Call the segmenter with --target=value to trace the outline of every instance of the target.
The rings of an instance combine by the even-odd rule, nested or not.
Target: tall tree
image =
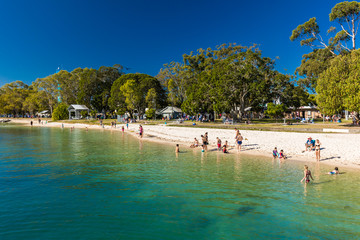
[[[301,46],[306,46],[310,47],[314,50],[308,54],[303,55],[303,59],[300,66],[296,69],[295,74],[301,76],[298,83],[315,92],[318,76],[330,66],[330,60],[339,55],[340,54],[345,54],[352,50],[356,50],[356,41],[355,41],[358,30],[360,13],[360,3],[355,1],[351,2],[345,1],[334,6],[329,16],[330,21],[339,23],[341,30],[337,31],[336,27],[332,27],[326,32],[335,34],[327,40],[321,36],[319,26],[315,18],[310,18],[310,20],[300,25],[295,29],[292,32],[290,39],[291,41],[300,40]],[[347,43],[351,40],[352,47],[348,47]]]

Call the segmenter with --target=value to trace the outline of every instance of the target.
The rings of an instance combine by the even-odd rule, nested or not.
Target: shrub
[[[53,113],[52,118],[54,121],[67,119],[69,118],[68,107],[66,104],[62,103],[60,103],[55,109]]]

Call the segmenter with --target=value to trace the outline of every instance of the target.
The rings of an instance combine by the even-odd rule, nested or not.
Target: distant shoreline
[[[314,151],[308,152],[304,152],[306,139],[311,136],[314,139],[319,139],[322,144],[321,157],[320,163],[332,166],[344,167],[360,169],[360,151],[358,151],[360,145],[359,138],[359,134],[336,134],[314,133],[282,132],[247,130],[242,130],[238,127],[241,133],[246,139],[243,144],[244,151],[237,153],[235,145],[235,133],[234,129],[199,128],[193,127],[178,127],[162,125],[149,125],[143,124],[144,130],[144,136],[142,140],[160,143],[173,144],[175,149],[175,144],[181,144],[180,149],[189,148],[195,137],[201,142],[200,136],[208,131],[210,144],[208,148],[212,153],[216,147],[216,137],[219,137],[223,143],[227,140],[230,146],[230,154],[258,155],[264,157],[272,158],[272,151],[275,146],[279,150],[283,149],[285,153],[289,158],[284,161],[298,161],[312,163],[316,163]],[[116,129],[109,126],[105,126],[76,123],[76,124],[56,122],[48,122],[40,125],[36,119],[11,119],[11,123],[20,123],[30,127],[30,121],[32,120],[35,127],[56,127],[61,128],[62,124],[67,128],[75,127],[74,128],[118,131],[121,132],[121,127],[125,124],[118,124]],[[140,124],[136,123],[130,123],[128,129],[124,128],[126,133],[138,138],[137,132]]]

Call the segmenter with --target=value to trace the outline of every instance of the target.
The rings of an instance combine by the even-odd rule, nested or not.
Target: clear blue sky
[[[51,0],[12,0],[0,2],[0,86],[11,81],[20,80],[29,84],[37,78],[52,75],[60,64],[69,72],[78,67],[96,68],[118,64],[131,68],[128,72],[139,72],[155,76],[165,63],[182,60],[182,54],[202,48],[214,47],[220,44],[234,42],[243,45],[259,44],[264,56],[273,58],[278,57],[276,68],[280,72],[292,74],[299,64],[304,53],[310,52],[310,48],[300,47],[299,42],[291,42],[289,38],[292,30],[312,17],[316,16],[324,36],[330,24],[328,15],[335,4],[342,1],[324,0],[305,0],[301,1],[283,0],[234,1],[222,0],[218,1],[212,0],[150,1],[146,0],[104,0],[100,1],[88,0],[63,0],[59,1]]]

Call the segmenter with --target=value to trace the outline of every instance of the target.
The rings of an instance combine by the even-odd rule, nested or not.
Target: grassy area
[[[292,125],[284,125],[282,120],[266,119],[260,120],[252,120],[250,124],[241,123],[229,124],[224,125],[220,119],[214,122],[198,122],[186,121],[182,123],[179,123],[175,120],[168,121],[160,120],[143,120],[136,122],[146,125],[152,125],[165,124],[165,121],[169,126],[184,127],[214,128],[223,129],[232,129],[236,127],[240,129],[251,130],[271,131],[275,130],[277,131],[302,132],[307,131],[309,132],[322,130],[323,128],[342,129],[359,129],[360,131],[360,126],[353,126],[351,120],[345,120],[341,123],[331,123],[326,122],[324,123],[321,119],[314,122],[314,124],[306,123],[299,123],[291,120]],[[57,122],[69,123],[74,124],[76,123],[94,125],[99,125],[99,120],[89,120],[84,119],[80,120],[62,120]],[[111,122],[115,119],[104,119],[103,122],[104,125],[111,125]],[[193,122],[197,124],[193,127]],[[51,118],[46,120],[51,121]]]

